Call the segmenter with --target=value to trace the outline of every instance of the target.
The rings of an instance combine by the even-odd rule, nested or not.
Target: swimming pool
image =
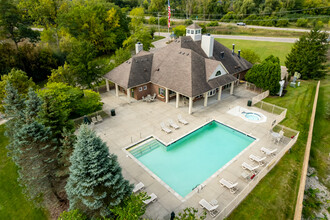
[[[148,169],[159,178],[167,185],[183,198],[187,196],[197,186],[201,184],[235,157],[256,139],[218,122],[212,121],[168,146],[166,146],[156,139],[152,138],[148,140],[140,146],[127,149],[130,153]]]

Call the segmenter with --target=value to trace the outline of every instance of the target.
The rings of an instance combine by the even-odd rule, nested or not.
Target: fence
[[[273,104],[262,101],[257,102],[254,106],[271,113],[277,115],[275,118],[275,119],[271,125],[271,128],[275,127],[278,123],[279,123],[286,117],[287,109]],[[261,93],[260,95],[262,95]]]
[[[218,216],[221,219],[223,219],[229,215],[246,197],[255,187],[266,174],[274,167],[289,149],[294,145],[298,138],[299,134],[299,132],[281,125],[281,126],[285,133],[285,131],[295,132],[295,134],[291,139],[287,145],[279,152],[277,154],[252,180],[248,183],[246,187],[244,187],[240,193],[220,212]],[[283,134],[286,136],[289,134]]]
[[[102,110],[95,112],[88,115],[87,114],[86,117],[90,120],[88,121],[92,121],[92,119],[90,118],[95,117],[97,117],[95,116],[100,115],[103,119],[109,117],[109,114],[108,114]],[[84,122],[84,118],[85,116],[84,116],[83,116],[79,118],[73,119],[75,126],[78,126]]]
[[[263,89],[261,88],[256,87],[253,83],[247,82],[246,83],[246,89],[250,90],[255,92],[262,93]]]
[[[269,96],[269,90],[266,91],[252,98],[252,105],[255,105],[256,104],[268,96]]]

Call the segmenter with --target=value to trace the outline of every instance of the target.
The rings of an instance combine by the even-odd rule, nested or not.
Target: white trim
[[[254,145],[255,145],[255,143],[259,141],[259,139],[253,136],[233,127],[219,121],[215,119],[210,119],[210,120],[187,133],[172,141],[167,143],[164,142],[156,136],[155,135],[151,135],[128,146],[121,149],[124,151],[125,155],[126,154],[132,159],[139,165],[143,168],[155,179],[182,202],[184,202],[191,197],[198,191],[197,187],[191,192],[184,197],[180,195],[155,174],[150,170],[141,162],[131,154],[128,150],[128,149],[132,148],[136,145],[141,143],[151,138],[155,139],[161,143],[166,147],[174,143],[204,126],[214,121],[237,131],[250,137],[256,139],[251,144],[244,149],[228,162],[224,165],[212,175],[208,178],[202,183],[199,185],[204,185],[208,184],[211,180],[218,176],[224,169],[237,160],[239,156],[240,156]]]

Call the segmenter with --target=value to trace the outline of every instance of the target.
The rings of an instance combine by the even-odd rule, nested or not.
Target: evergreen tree
[[[261,88],[265,90],[269,90],[270,94],[273,95],[277,94],[279,92],[280,86],[279,82],[281,79],[281,71],[279,58],[272,55],[268,57],[260,64],[257,64],[252,67],[247,73],[244,78],[249,82],[253,83],[259,88]]]
[[[58,171],[57,174],[57,176],[61,177],[65,177],[65,178],[69,176],[69,168],[71,164],[70,161],[70,157],[73,151],[73,147],[76,140],[76,137],[73,132],[64,128],[62,134],[61,133],[62,139],[59,141],[61,142],[61,146],[59,154],[59,158],[58,160],[61,167]]]
[[[6,130],[5,134],[10,140],[10,144],[13,141],[16,130],[20,128],[23,121],[23,116],[24,118],[23,111],[25,105],[24,104],[24,100],[20,94],[18,92],[13,86],[11,83],[7,82],[5,89],[6,96],[4,98],[3,102],[3,106],[5,110],[5,114],[8,118],[12,118],[6,124]],[[12,157],[13,156],[15,155],[14,151],[15,149],[13,145],[9,144],[7,147]]]
[[[16,129],[14,133],[12,133],[11,144],[13,154],[13,160],[19,168],[18,170],[20,183],[25,186],[24,188],[31,199],[43,198],[45,202],[49,202],[50,198],[54,195],[59,201],[62,201],[55,186],[56,186],[56,178],[55,173],[58,166],[57,161],[58,151],[50,138],[51,136],[51,132],[49,128],[38,122],[38,116],[42,102],[35,92],[30,87],[28,94],[28,99],[24,102],[25,108],[19,112],[22,112],[22,116],[20,120],[19,126],[10,127],[10,130]],[[6,104],[4,108],[8,108]],[[14,120],[18,120],[18,118],[14,118]]]
[[[119,205],[122,201],[132,193],[133,186],[126,180],[122,177],[121,168],[117,160],[117,156],[110,154],[107,146],[96,134],[85,125],[82,125],[77,136],[77,141],[74,147],[74,151],[70,159],[71,164],[70,169],[70,176],[66,186],[66,190],[70,204],[70,210],[75,209],[81,210],[90,217],[108,216],[110,213],[109,208]]]
[[[321,32],[319,29],[315,28],[308,34],[302,36],[293,46],[291,52],[287,55],[285,63],[289,73],[293,76],[295,72],[301,73],[301,79],[308,79],[319,78],[325,75],[325,67],[324,63],[328,60],[326,56],[329,45],[327,41],[329,35],[325,32]]]

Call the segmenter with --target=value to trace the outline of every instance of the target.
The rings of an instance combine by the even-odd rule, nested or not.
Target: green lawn
[[[285,63],[286,56],[291,50],[293,43],[272,42],[260,41],[243,40],[227,39],[221,39],[217,38],[216,40],[227,47],[231,49],[232,49],[232,44],[235,44],[235,47],[236,53],[238,49],[239,50],[250,49],[257,53],[260,56],[261,60],[262,60],[269,56],[269,55],[273,55],[279,57],[282,66],[285,66],[284,61]]]
[[[281,124],[296,130],[301,131],[297,142],[293,147],[290,153],[284,155],[280,162],[274,167],[246,198],[233,212],[227,219],[293,219],[295,209],[295,205],[299,186],[303,160],[306,144],[312,107],[315,93],[316,85],[316,81],[303,81],[300,87],[295,89],[290,87],[287,88],[288,92],[284,97],[267,97],[264,101],[275,104],[288,109],[286,118]]]
[[[4,135],[4,125],[0,125],[0,181],[0,219],[4,219],[8,220],[13,219],[36,219],[40,220],[47,219],[47,214],[43,210],[35,208],[32,202],[27,200],[22,193],[22,188],[18,185],[17,180],[17,169],[15,165],[10,158],[7,157],[7,151],[5,147],[8,143],[7,139]]]

